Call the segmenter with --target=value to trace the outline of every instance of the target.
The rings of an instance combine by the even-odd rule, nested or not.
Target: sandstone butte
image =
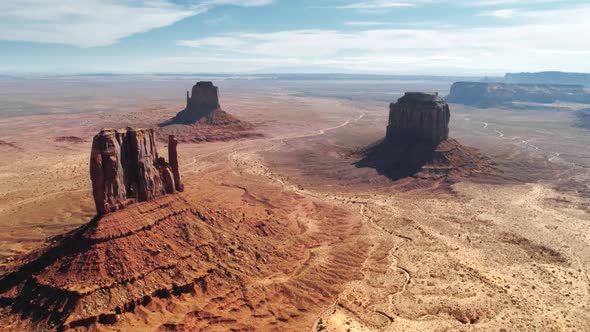
[[[185,109],[180,112],[166,124],[193,124],[198,123],[216,126],[221,125],[237,124],[242,122],[226,112],[222,110],[219,99],[219,91],[218,87],[214,86],[212,82],[206,81],[200,81],[193,86],[191,94],[187,91],[186,105]]]
[[[399,98],[397,102],[390,105],[389,119],[386,134],[386,139],[393,141],[419,141],[436,144],[448,139],[449,132],[450,112],[448,104],[436,93],[432,94],[417,92],[407,92],[403,97]]]
[[[219,89],[212,82],[202,81],[194,85],[191,92],[187,91],[186,102],[186,107],[172,118],[165,122],[160,124],[159,138],[162,139],[162,135],[174,134],[179,141],[184,142],[201,142],[226,141],[238,139],[262,137],[264,135],[252,131],[255,126],[246,121],[240,120],[222,109],[219,98]]]
[[[452,176],[465,176],[490,170],[490,162],[475,149],[463,146],[455,140],[449,137],[449,126],[451,115],[449,105],[437,93],[407,92],[395,102],[389,105],[389,118],[385,138],[363,150],[365,158],[357,163],[357,167],[373,167],[380,173],[394,179],[399,179],[410,176],[425,178],[438,178]]]
[[[181,303],[174,311],[182,319],[177,328],[189,330],[252,330],[254,326],[265,326],[269,328],[295,320],[299,327],[312,325],[314,317],[302,316],[308,310],[326,303],[339,290],[336,286],[320,281],[314,286],[323,291],[317,296],[307,297],[305,288],[290,284],[249,286],[249,280],[264,278],[283,269],[294,270],[304,256],[305,245],[295,246],[298,227],[286,222],[289,209],[270,212],[264,204],[254,207],[248,202],[249,214],[228,209],[225,203],[212,201],[209,192],[200,200],[182,191],[175,139],[170,136],[168,145],[170,164],[158,156],[152,129],[126,129],[120,130],[103,129],[94,139],[91,155],[91,177],[97,212],[96,218],[76,229],[51,239],[47,247],[22,255],[5,268],[0,279],[0,326],[8,331],[121,330],[141,330],[142,324],[153,324],[149,330],[167,331],[169,326],[158,315]],[[334,224],[340,224],[346,219],[335,210]],[[363,256],[351,255],[358,261]],[[345,278],[352,278],[350,274],[342,273]]]
[[[173,135],[169,135],[168,150],[170,163],[158,155],[153,129],[139,129],[127,128],[122,130],[104,129],[94,137],[90,160],[90,172],[96,209],[98,214],[104,214],[118,210],[131,203],[151,200],[156,197],[184,190],[181,182],[176,151],[177,142]]]

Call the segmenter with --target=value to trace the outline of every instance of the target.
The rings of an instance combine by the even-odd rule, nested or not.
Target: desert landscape
[[[123,75],[112,77],[67,77],[0,80],[0,226],[0,255],[2,274],[0,281],[1,330],[182,331],[590,331],[590,141],[590,131],[579,124],[579,112],[587,107],[574,103],[528,104],[524,107],[477,107],[449,103],[450,117],[439,119],[435,141],[437,160],[401,177],[383,171],[374,163],[361,162],[386,135],[391,105],[409,91],[439,92],[437,97],[423,97],[442,106],[453,80],[299,80]],[[153,128],[153,146],[165,157],[170,133],[178,137],[177,153],[182,185],[165,177],[175,158],[158,165],[163,188],[155,197],[120,204],[120,212],[107,206],[98,216],[90,169],[93,138],[103,128]],[[204,79],[218,86],[220,105],[212,105],[223,121],[214,120],[161,126],[190,105],[184,93]]]

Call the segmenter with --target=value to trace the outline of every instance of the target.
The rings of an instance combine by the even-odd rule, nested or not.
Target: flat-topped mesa
[[[401,142],[406,143],[416,141],[435,144],[435,145],[447,139],[449,132],[450,112],[448,104],[436,93],[410,92],[406,92],[404,96],[398,99],[397,103],[391,103],[386,138],[393,142]]]
[[[94,137],[90,161],[90,172],[97,214],[101,215],[121,209],[130,204],[139,201],[149,201],[159,196],[183,190],[178,167],[176,148],[177,143],[173,136],[169,136],[169,153],[170,163],[166,162],[164,158],[158,156],[155,142],[154,131],[150,129],[137,129],[129,128],[119,130],[109,129],[103,129]]]
[[[205,117],[214,110],[220,109],[220,106],[218,88],[208,81],[202,81],[193,86],[191,95],[189,97],[189,93],[187,90],[187,101],[186,108],[177,114],[173,120],[173,122],[180,123],[193,123]]]

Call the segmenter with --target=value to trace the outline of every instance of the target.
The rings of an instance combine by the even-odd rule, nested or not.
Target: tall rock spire
[[[181,177],[179,171],[179,166],[177,153],[177,149],[178,141],[176,140],[174,135],[169,135],[168,152],[169,159],[172,172],[176,190],[181,192],[185,189],[181,181]]]

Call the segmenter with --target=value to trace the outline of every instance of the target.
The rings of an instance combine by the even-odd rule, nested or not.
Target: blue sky
[[[586,35],[590,30],[590,1],[544,0],[200,0],[1,0],[0,5],[0,72],[135,72],[222,72],[245,73],[280,72],[318,72],[459,75],[497,75],[509,71],[530,71],[553,70],[590,72],[590,39]]]

